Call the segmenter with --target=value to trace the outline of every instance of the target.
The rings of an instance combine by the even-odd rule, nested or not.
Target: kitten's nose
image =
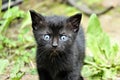
[[[56,38],[54,38],[52,43],[52,47],[56,48],[58,46],[58,42]]]
[[[52,47],[56,48],[58,46],[57,42],[53,42]]]

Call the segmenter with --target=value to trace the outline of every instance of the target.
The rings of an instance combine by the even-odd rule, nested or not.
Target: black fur
[[[82,27],[80,26],[79,25],[81,21],[82,14],[77,14],[70,17],[56,16],[43,16],[39,14],[32,10],[30,10],[31,17],[32,21],[32,26],[34,35],[37,45],[37,51],[36,58],[37,68],[39,76],[39,80],[83,80],[83,78],[80,73],[83,63],[85,52],[85,44],[84,33]],[[46,34],[48,40],[46,40],[43,38]]]

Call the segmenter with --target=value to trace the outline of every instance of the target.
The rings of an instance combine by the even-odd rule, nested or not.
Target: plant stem
[[[8,7],[8,11],[10,8],[11,0],[9,0]]]
[[[2,4],[2,0],[0,0],[0,16],[1,18],[1,14]]]

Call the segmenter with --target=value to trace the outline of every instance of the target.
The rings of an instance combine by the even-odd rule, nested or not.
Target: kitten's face
[[[30,11],[32,22],[32,26],[34,35],[37,43],[39,47],[40,47],[47,50],[52,51],[52,53],[60,52],[62,51],[64,52],[66,48],[70,48],[74,42],[75,39],[78,31],[79,31],[79,26],[81,19],[82,14],[81,16],[81,14],[77,14],[68,18],[63,17],[59,16],[51,16],[45,17],[33,11]]]

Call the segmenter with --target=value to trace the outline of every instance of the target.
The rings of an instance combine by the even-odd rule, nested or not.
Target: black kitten
[[[37,68],[39,76],[39,80],[83,80],[83,79],[80,73],[83,63],[85,52],[85,42],[84,35],[82,27],[79,26],[81,20],[82,14],[77,14],[70,17],[56,16],[42,16],[42,15],[35,12],[36,11],[31,10],[30,12],[32,21],[32,26],[34,35],[37,45],[37,54],[36,56]]]

